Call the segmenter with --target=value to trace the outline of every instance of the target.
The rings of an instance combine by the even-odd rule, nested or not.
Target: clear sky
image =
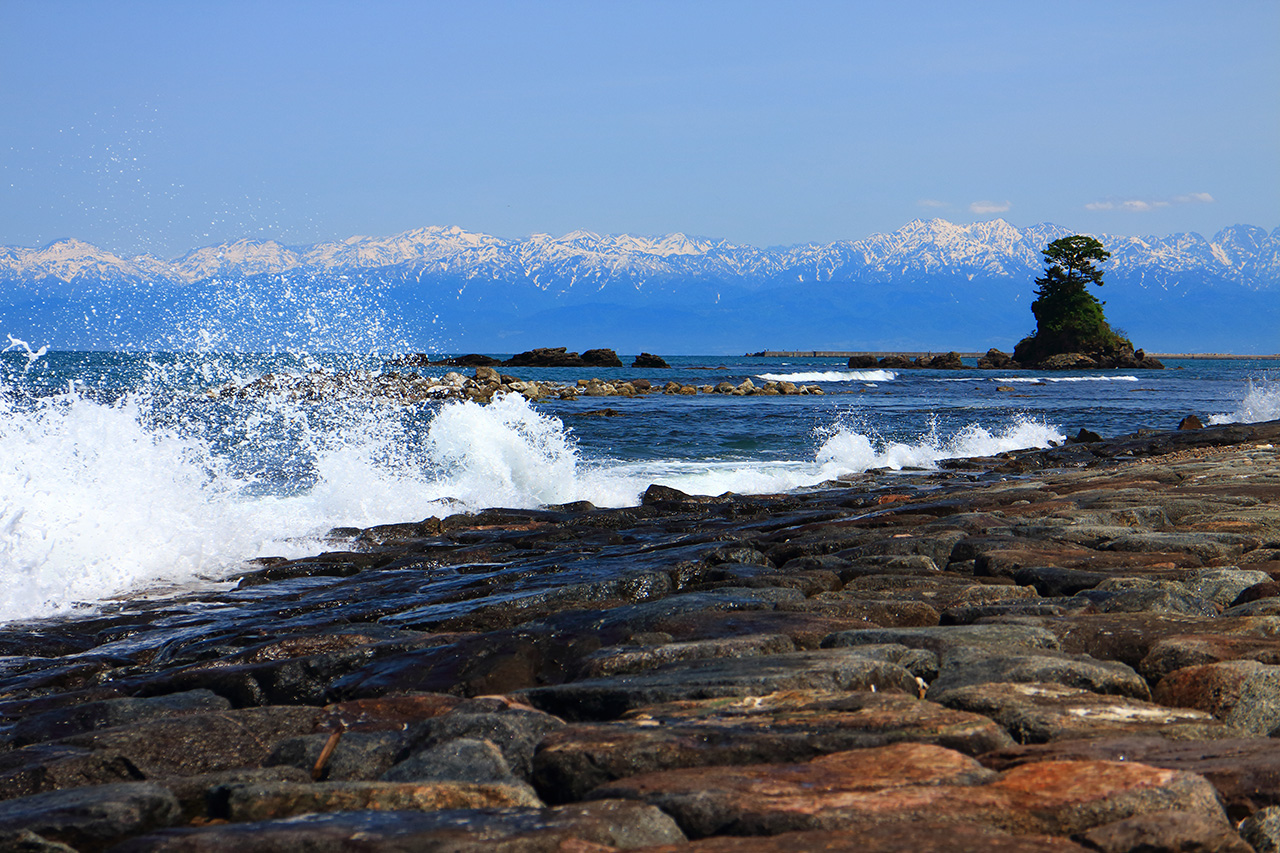
[[[576,230],[657,234],[677,231],[763,246],[862,238],[921,217],[967,222],[1003,217],[1019,227],[1048,221],[1093,234],[1212,233],[1231,223],[1280,226],[1280,3],[1275,0],[1071,0],[1067,2],[829,2],[724,0],[391,2],[104,0],[0,0],[0,245],[38,245],[73,236],[118,252],[175,256],[198,246],[248,236],[300,243],[450,224],[509,238]]]

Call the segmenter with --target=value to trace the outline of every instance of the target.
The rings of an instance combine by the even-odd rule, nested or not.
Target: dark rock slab
[[[112,750],[93,750],[61,744],[41,744],[0,754],[0,799],[13,799],[55,790],[144,780],[145,774],[124,755]]]
[[[1087,655],[1074,655],[1049,649],[1000,651],[989,647],[955,648],[942,656],[938,678],[930,684],[928,694],[933,701],[944,701],[950,691],[980,685],[1006,682],[1017,683],[1048,683],[1086,690],[1096,693],[1125,696],[1141,700],[1150,700],[1150,691],[1144,679],[1128,666],[1117,662],[1098,660]]]
[[[410,850],[433,853],[542,853],[577,849],[589,853],[594,849],[586,845],[603,845],[605,849],[630,849],[682,842],[685,838],[673,820],[655,807],[636,802],[602,801],[543,809],[456,810],[431,812],[397,811],[363,811],[304,815],[291,819],[160,831],[120,845],[117,853],[221,853],[232,850],[242,853],[350,853],[354,836],[360,838],[360,850],[369,853],[400,853]]]
[[[123,838],[172,824],[180,818],[181,812],[177,799],[167,788],[148,782],[130,782],[50,792],[0,803],[0,832],[29,831],[47,839],[67,844],[79,850],[99,850]]]
[[[446,714],[429,719],[412,727],[407,734],[407,745],[401,756],[401,761],[419,751],[433,748],[460,738],[488,740],[499,750],[513,773],[520,778],[528,778],[532,771],[532,761],[536,746],[546,735],[565,725],[561,719],[504,698],[486,697],[466,702]]]
[[[502,753],[491,740],[464,737],[448,740],[414,753],[382,774],[380,781],[404,782],[453,781],[481,784],[515,782],[516,778]]]
[[[1171,708],[1122,696],[1106,695],[1056,684],[1038,683],[985,683],[947,691],[940,701],[948,707],[989,717],[1002,725],[1018,743],[1037,743],[1066,739],[1150,735],[1177,740],[1197,740],[1238,737],[1241,733],[1201,711]]]
[[[194,690],[187,692],[148,698],[124,697],[77,704],[21,718],[11,732],[12,742],[19,746],[58,739],[94,730],[108,728],[160,717],[228,710],[230,702],[208,690]]]
[[[919,689],[915,676],[897,664],[871,658],[855,649],[832,649],[738,659],[723,659],[675,664],[635,675],[589,680],[523,691],[531,704],[570,720],[605,720],[617,718],[628,710],[664,702],[762,694],[795,689],[893,690],[915,695]]]
[[[312,732],[324,716],[319,708],[299,707],[267,707],[234,710],[212,714],[197,714],[154,720],[78,735],[65,739],[62,743],[121,755],[146,776],[187,775],[263,765],[277,742],[289,737]]]

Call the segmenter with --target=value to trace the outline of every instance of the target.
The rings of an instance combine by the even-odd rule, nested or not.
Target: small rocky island
[[[1087,290],[1089,285],[1103,286],[1102,272],[1098,266],[1111,256],[1097,239],[1079,234],[1053,241],[1043,252],[1046,270],[1037,280],[1036,298],[1030,307],[1037,320],[1037,329],[1018,343],[1011,355],[992,348],[976,363],[979,369],[1011,370],[1016,369],[1056,370],[1102,369],[1163,369],[1163,363],[1148,356],[1121,333],[1113,330],[1104,315],[1102,302]],[[952,352],[940,356],[911,359],[901,356],[888,356],[878,360],[868,356],[852,356],[847,365],[852,368],[903,368],[956,369],[963,367],[959,354]]]

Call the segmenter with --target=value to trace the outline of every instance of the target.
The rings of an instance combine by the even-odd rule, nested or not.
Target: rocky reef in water
[[[531,510],[496,509],[330,533],[327,552],[299,560],[263,558],[246,568],[234,588],[109,603],[93,614],[0,627],[0,849],[39,851],[503,851],[507,853],[700,853],[954,851],[1224,851],[1275,850],[1280,831],[1280,422],[1131,435],[961,461],[908,477],[873,471],[786,495],[699,497],[652,485],[638,506],[606,510],[582,503]]]

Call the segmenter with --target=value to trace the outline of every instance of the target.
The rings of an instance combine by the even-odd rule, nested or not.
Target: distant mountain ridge
[[[893,280],[904,275],[1021,276],[1040,269],[1040,250],[1054,239],[1074,232],[1058,225],[1042,224],[1020,229],[1000,219],[963,226],[935,219],[912,221],[896,231],[858,240],[767,249],[675,234],[652,237],[574,231],[557,239],[541,233],[516,242],[452,227],[425,227],[389,237],[354,236],[345,240],[290,247],[277,242],[246,239],[196,249],[171,262],[148,255],[126,258],[75,239],[58,240],[42,248],[0,247],[0,281],[144,281],[188,284],[209,279],[292,273],[323,275],[360,273],[388,269],[507,282],[529,281],[541,288],[621,281],[642,285],[649,278],[685,277],[766,281]],[[1280,227],[1269,233],[1255,226],[1233,225],[1207,239],[1194,232],[1154,238],[1097,235],[1112,254],[1108,275],[1162,282],[1188,277],[1228,281],[1255,289],[1273,288],[1280,279]]]
[[[428,324],[444,330],[445,348],[503,352],[556,343],[655,350],[705,352],[774,349],[891,349],[1007,347],[1029,330],[1032,281],[1042,271],[1041,249],[1072,230],[1048,223],[1019,228],[999,219],[962,226],[934,218],[856,241],[763,248],[674,233],[655,237],[576,232],[508,240],[455,227],[425,227],[389,237],[357,237],[300,246],[246,239],[200,248],[171,261],[150,256],[122,257],[76,239],[58,240],[42,248],[0,247],[0,331],[83,348],[108,334],[108,346],[142,346],[164,326],[201,326],[199,308],[218,304],[226,317],[239,310],[263,343],[284,334],[289,300],[305,302],[309,293],[358,294],[360,305],[348,304],[354,322],[374,308],[393,313],[416,346],[428,347],[421,330]],[[1280,351],[1280,231],[1235,224],[1208,238],[1192,233],[1155,237],[1096,235],[1113,255],[1105,267],[1108,315],[1147,348],[1247,352]],[[314,333],[295,324],[290,340]],[[566,339],[562,327],[590,340]],[[172,330],[164,340],[182,342]]]

